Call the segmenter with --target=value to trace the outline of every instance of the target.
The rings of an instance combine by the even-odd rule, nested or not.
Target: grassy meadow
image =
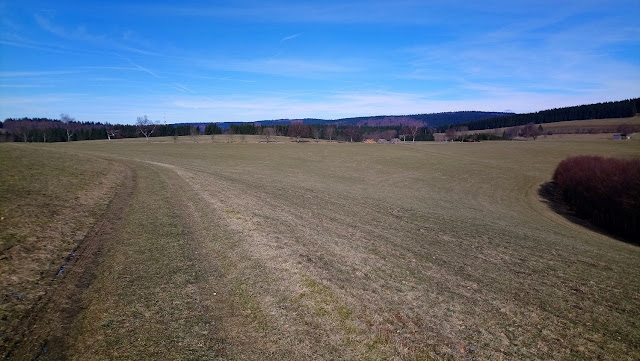
[[[529,141],[465,143],[365,144],[314,142],[296,144],[285,138],[269,145],[249,136],[246,142],[201,136],[195,144],[190,137],[122,140],[45,144],[0,144],[0,267],[2,355],[20,359],[122,360],[133,359],[209,359],[496,360],[631,360],[640,359],[640,248],[613,238],[555,211],[540,193],[559,162],[568,156],[588,154],[628,158],[640,156],[640,140],[618,141],[582,138]],[[39,310],[64,314],[64,337],[19,330],[19,324],[40,325],[30,316]],[[61,301],[57,311],[47,304],[62,284],[81,282],[75,308]],[[82,264],[82,251],[59,278],[55,274],[73,248],[88,242],[94,245],[92,262]],[[97,230],[91,224],[107,219]]]
[[[621,118],[591,119],[544,123],[542,124],[543,130],[541,138],[558,138],[574,140],[581,137],[573,137],[574,134],[584,134],[589,136],[589,138],[611,139],[613,134],[619,134],[618,128],[622,125],[628,125],[635,128],[640,127],[640,114],[633,117]],[[501,136],[506,131],[512,128],[520,128],[521,126],[515,127],[506,127],[484,130],[476,130],[461,132],[465,134],[488,133]],[[553,135],[544,135],[549,132],[553,133]],[[567,133],[570,136],[567,138]]]

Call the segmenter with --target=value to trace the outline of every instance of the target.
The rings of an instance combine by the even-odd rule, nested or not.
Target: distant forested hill
[[[449,112],[395,116],[382,116],[362,117],[338,119],[335,122],[341,125],[374,126],[394,126],[403,125],[417,121],[422,122],[425,126],[438,127],[444,125],[456,124],[476,121],[491,118],[507,116],[513,115],[514,113],[491,112],[473,111],[460,111],[456,112]]]
[[[351,126],[349,125],[374,127],[387,126],[400,126],[412,124],[417,121],[423,124],[423,126],[438,127],[444,125],[456,124],[476,121],[489,118],[514,115],[514,113],[471,111],[460,111],[456,112],[450,112],[423,114],[405,115],[379,116],[354,117],[331,120],[313,118],[297,119],[289,119],[267,120],[252,122],[256,126],[288,125],[297,122],[301,122],[308,125],[327,124],[333,124],[339,126]],[[242,123],[238,122],[223,122],[218,124],[221,129],[228,129],[232,124],[236,125]]]
[[[519,114],[490,118],[468,122],[460,123],[457,125],[468,127],[469,130],[480,130],[507,127],[524,125],[530,123],[536,124],[578,120],[632,117],[636,115],[640,106],[640,98],[636,98],[620,101],[583,105],[552,109],[533,113]],[[444,132],[450,124],[439,126],[439,131]]]

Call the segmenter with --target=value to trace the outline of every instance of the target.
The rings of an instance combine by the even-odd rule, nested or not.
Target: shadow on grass
[[[573,223],[598,233],[632,245],[639,246],[638,240],[633,239],[630,237],[625,237],[606,230],[593,224],[587,219],[578,217],[576,213],[571,208],[562,198],[557,191],[555,182],[550,181],[541,185],[538,191],[538,193],[549,207],[551,209],[555,212]]]

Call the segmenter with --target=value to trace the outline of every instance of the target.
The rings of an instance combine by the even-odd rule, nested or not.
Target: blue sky
[[[331,119],[352,116],[426,113],[465,110],[529,112],[557,107],[640,97],[640,1],[483,1],[476,4],[468,1],[194,1],[0,1],[0,117],[58,117],[63,112],[83,121],[131,123],[140,115],[168,123],[181,122],[238,121],[314,117]]]

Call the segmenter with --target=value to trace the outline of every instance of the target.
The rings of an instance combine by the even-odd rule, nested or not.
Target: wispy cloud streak
[[[179,89],[187,92],[195,94],[196,92],[187,87],[183,85],[178,83],[174,83],[174,87],[175,86]]]
[[[158,56],[162,55],[157,52],[126,44],[111,38],[106,35],[102,34],[101,35],[91,34],[84,25],[79,25],[73,30],[69,30],[69,29],[54,23],[48,18],[40,14],[35,14],[34,17],[38,25],[44,30],[63,39],[74,40],[87,42],[103,50],[112,49],[143,55],[154,56]],[[125,39],[131,37],[123,36]]]
[[[301,34],[297,33],[298,34],[294,34],[287,36],[283,37],[281,40],[281,42],[284,42],[295,39],[301,36]]]
[[[151,75],[152,76],[156,78],[163,78],[161,77],[152,71],[147,68],[141,66],[134,63],[132,63],[137,69],[141,71]]]
[[[79,73],[79,71],[65,70],[58,71],[0,71],[0,77],[39,77],[53,75],[63,75],[68,74]]]

